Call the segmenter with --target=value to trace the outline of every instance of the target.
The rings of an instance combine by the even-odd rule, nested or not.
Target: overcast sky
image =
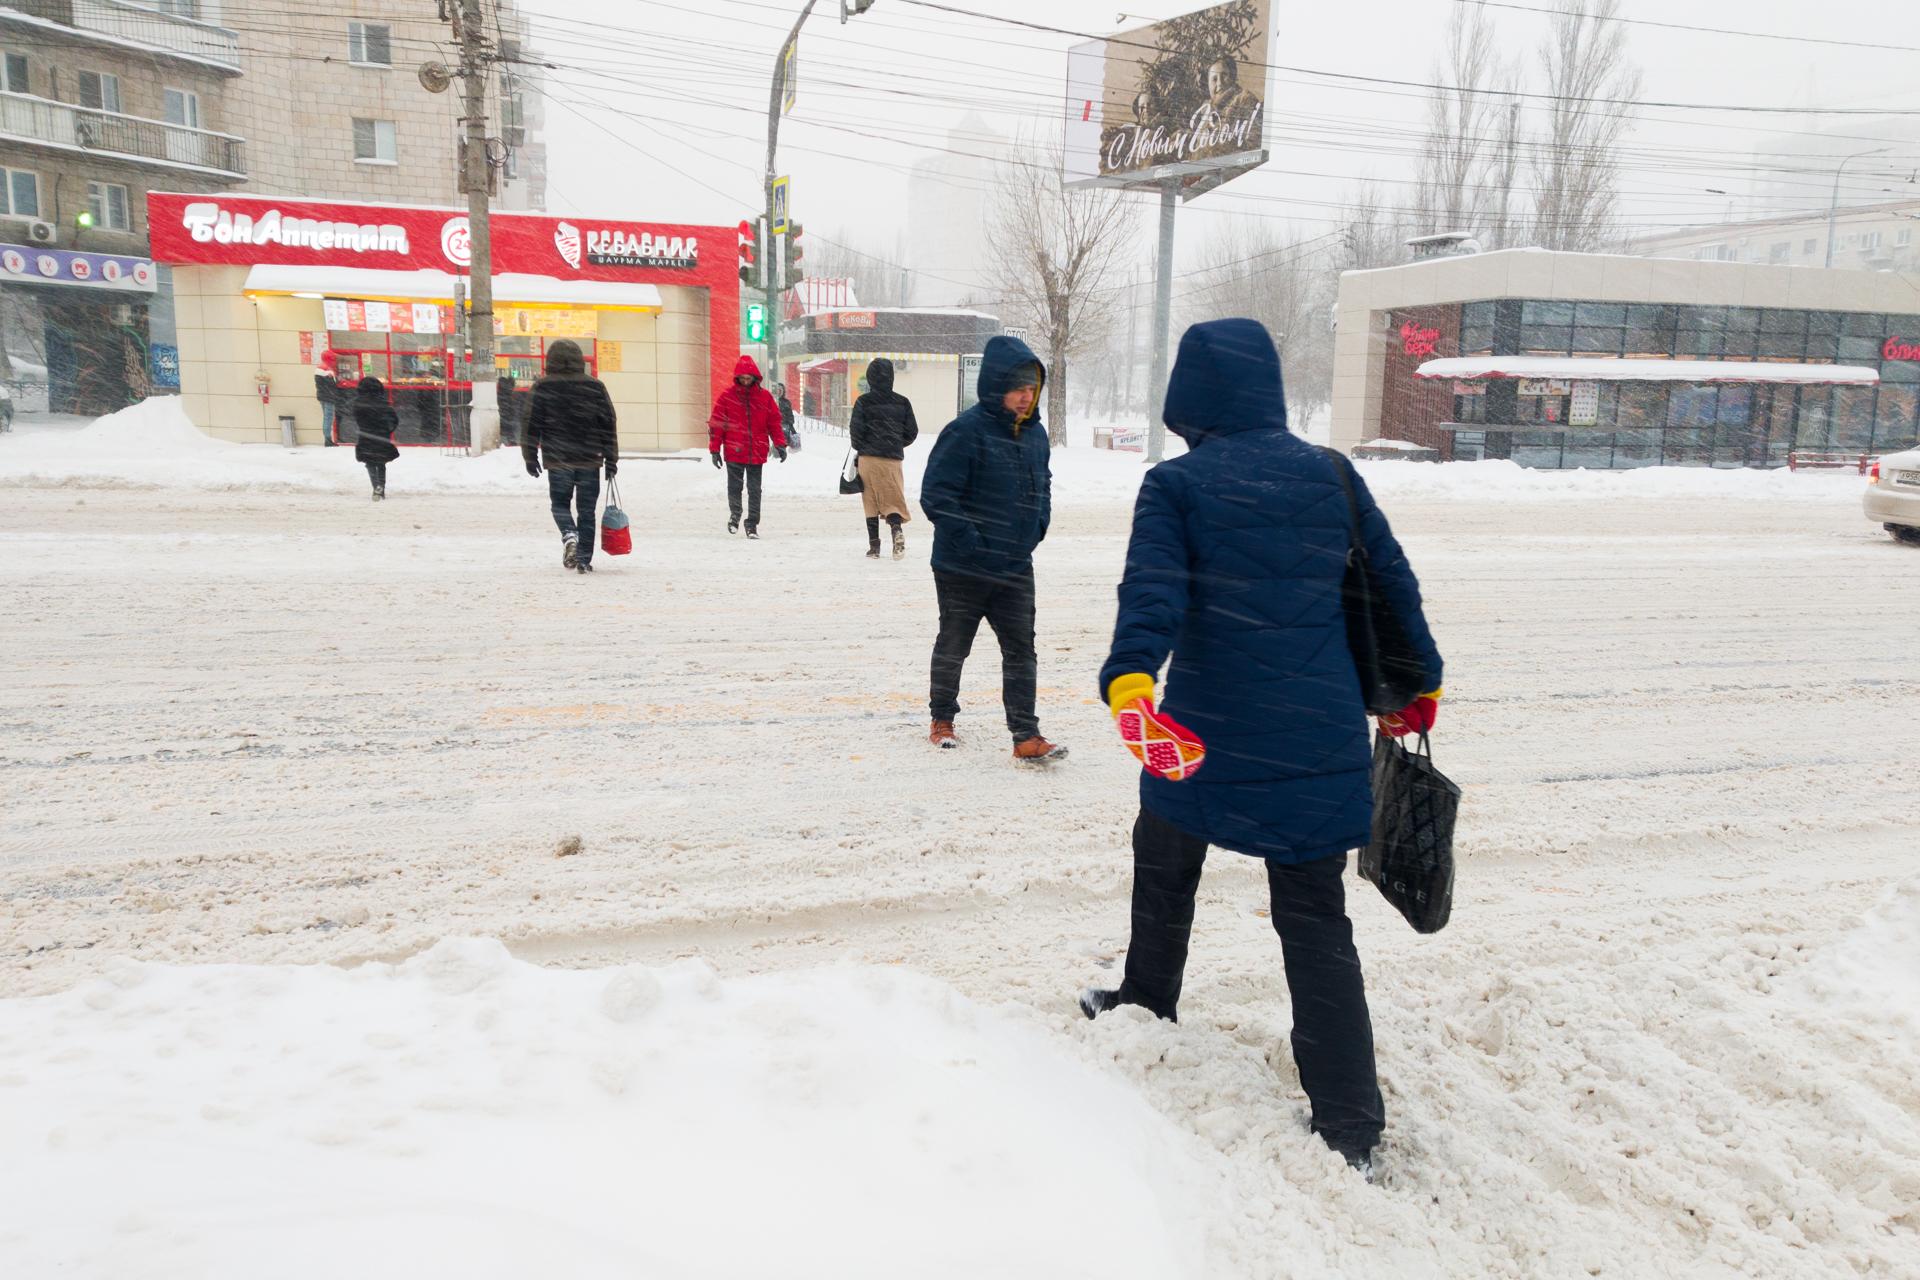
[[[730,224],[758,209],[771,61],[803,0],[527,0],[547,71],[550,205],[554,210]],[[907,169],[943,147],[988,151],[984,137],[948,138],[969,112],[999,134],[1059,129],[1067,48],[1076,39],[892,0],[841,26],[836,0],[821,0],[800,41],[799,105],[782,125],[779,169],[792,176],[794,213],[813,229],[891,252],[903,220]],[[1920,37],[1885,0],[1746,0],[1625,0],[1625,17],[1799,37],[1790,41],[1629,26],[1629,50],[1643,73],[1642,101],[1887,110],[1919,109]],[[1277,70],[1268,84],[1270,166],[1190,205],[1180,226],[1183,255],[1207,234],[1209,218],[1228,211],[1278,220],[1303,237],[1326,232],[1359,181],[1372,178],[1388,203],[1407,200],[1426,108],[1420,89],[1349,84]],[[1889,132],[1879,120],[1643,109],[1627,138],[1624,213],[1642,228],[1747,216],[1749,181],[1784,168],[1829,168],[1831,160],[1795,158],[1871,148]],[[1357,0],[1333,4],[1275,0],[1276,65],[1390,79],[1428,82],[1453,0]],[[956,7],[1105,35],[1204,6],[1129,0],[1128,14],[1101,0],[952,0]],[[1844,200],[1885,199],[1912,191],[1920,144],[1893,139],[1889,156],[1854,162]],[[1537,13],[1495,8],[1488,11],[1509,53],[1533,68],[1548,19]],[[1784,174],[1804,209],[1825,211],[1830,177]],[[1907,50],[1809,44],[1815,38],[1907,44]],[[1822,141],[1818,130],[1854,135],[1859,141]],[[1513,0],[1542,8],[1572,0]]]

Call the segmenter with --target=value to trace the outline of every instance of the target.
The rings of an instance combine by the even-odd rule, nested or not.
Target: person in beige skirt
[[[906,549],[902,525],[912,518],[904,490],[903,465],[905,450],[917,440],[918,428],[910,400],[892,390],[895,372],[890,360],[876,357],[866,368],[867,391],[855,401],[849,421],[850,444],[857,458],[869,544],[867,558],[879,559],[881,551],[879,524],[883,518],[891,528],[893,559],[903,559]]]

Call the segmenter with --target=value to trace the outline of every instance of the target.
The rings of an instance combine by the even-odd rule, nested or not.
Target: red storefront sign
[[[460,275],[470,266],[471,232],[464,211],[415,206],[388,206],[223,194],[187,195],[155,192],[147,199],[153,260],[177,264],[326,266],[393,271],[429,270]],[[493,272],[554,278],[701,288],[708,292],[711,386],[715,396],[729,384],[738,352],[732,337],[739,332],[738,289],[729,228],[499,212],[491,218]]]
[[[1883,360],[1906,361],[1920,360],[1920,344],[1895,335],[1888,338],[1883,345],[1881,354]]]
[[[1403,344],[1403,354],[1410,356],[1429,356],[1435,353],[1441,334],[1437,328],[1424,328],[1407,321],[1399,328]]]

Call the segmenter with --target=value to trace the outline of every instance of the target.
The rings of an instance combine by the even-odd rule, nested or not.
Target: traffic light
[[[843,25],[850,16],[858,16],[864,14],[872,7],[874,0],[841,0],[841,14],[840,19]]]
[[[784,237],[784,243],[782,288],[791,289],[805,279],[805,272],[801,265],[803,246],[801,242],[803,227],[798,222],[790,222]]]
[[[739,265],[739,278],[748,288],[757,289],[763,288],[759,248],[759,222],[744,219],[737,225]]]
[[[767,334],[766,311],[764,304],[753,303],[746,306],[744,318],[744,337],[747,342],[753,344],[764,343]]]
[[[77,213],[74,220],[77,227],[81,229],[87,229],[94,226],[94,215],[90,209],[84,209]]]

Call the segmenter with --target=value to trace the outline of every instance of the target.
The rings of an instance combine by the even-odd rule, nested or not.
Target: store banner
[[[328,330],[338,332],[438,334],[451,332],[452,309],[432,303],[411,303],[329,298],[323,301],[323,318]]]
[[[150,237],[155,260],[183,264],[341,266],[382,270],[465,271],[471,263],[471,236],[466,214],[455,210],[402,206],[378,206],[224,194],[192,195],[153,193],[149,198]],[[710,262],[719,262],[729,278],[734,270],[731,229],[679,224],[654,224],[496,212],[491,219],[494,273],[526,273],[554,278],[626,282],[708,284],[692,277]]]
[[[87,289],[153,293],[156,289],[157,275],[153,260],[134,257],[68,251],[11,244],[0,244],[0,283],[9,281]]]

